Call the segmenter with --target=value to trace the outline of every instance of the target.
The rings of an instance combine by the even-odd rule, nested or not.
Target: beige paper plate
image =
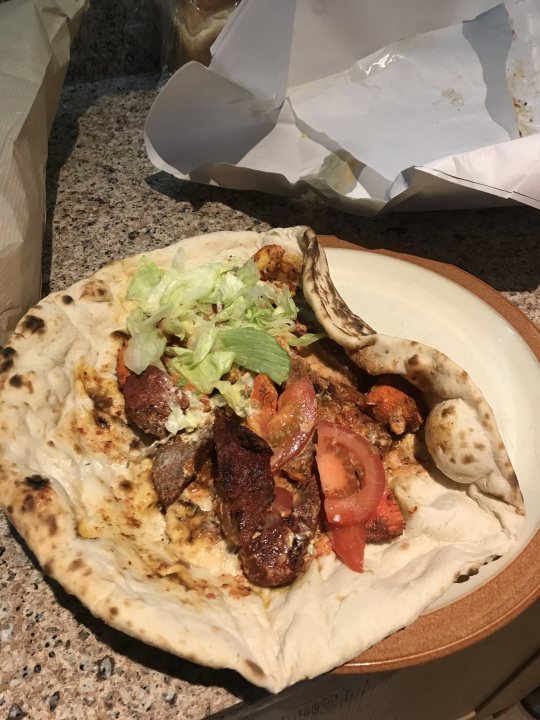
[[[512,561],[497,574],[470,592],[450,603],[423,615],[413,624],[382,641],[335,672],[348,674],[392,670],[436,659],[466,647],[484,638],[509,622],[540,597],[540,531],[536,531]],[[453,282],[486,303],[518,333],[540,361],[540,334],[531,322],[513,305],[487,284],[454,266],[413,256],[383,250],[369,251],[419,266]],[[330,236],[321,236],[321,240],[326,247],[360,250],[366,249]]]

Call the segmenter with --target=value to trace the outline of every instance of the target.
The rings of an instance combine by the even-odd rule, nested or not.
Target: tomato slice
[[[285,390],[278,399],[277,412],[270,420],[267,427],[265,438],[272,448],[273,452],[271,467],[273,472],[277,471],[304,448],[314,430],[317,418],[317,402],[314,387],[308,378],[304,377],[287,386]]]
[[[318,425],[318,437],[316,451],[316,459],[323,492],[325,496],[324,505],[328,522],[333,526],[348,526],[362,524],[374,513],[385,489],[386,484],[383,464],[377,452],[367,440],[354,432],[327,421],[320,421]]]
[[[366,535],[365,525],[360,524],[345,527],[331,526],[329,534],[333,549],[336,554],[344,563],[350,569],[356,572],[363,572],[363,565]]]
[[[250,398],[250,411],[247,418],[247,423],[250,428],[269,443],[273,451],[271,466],[272,471],[276,472],[303,449],[314,430],[317,417],[317,403],[314,389],[310,380],[305,377],[289,384],[283,393],[278,397],[276,388],[270,379],[264,374],[260,374],[255,377],[254,385]]]

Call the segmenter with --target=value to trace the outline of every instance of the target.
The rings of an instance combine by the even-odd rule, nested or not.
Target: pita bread
[[[404,536],[389,544],[367,546],[364,574],[352,573],[332,553],[313,559],[306,573],[288,588],[256,589],[244,581],[236,555],[227,551],[224,542],[179,546],[169,538],[165,515],[160,511],[151,479],[151,461],[127,420],[115,373],[116,357],[131,304],[122,299],[139,257],[115,262],[63,292],[50,295],[29,311],[2,352],[0,367],[0,503],[45,570],[86,605],[94,615],[128,634],[190,660],[216,668],[233,668],[252,682],[275,692],[297,681],[333,669],[415,619],[459,577],[511,549],[521,524],[522,500],[491,413],[480,392],[449,359],[427,347],[375,334],[341,306],[314,237],[309,233],[304,287],[323,325],[360,365],[374,372],[399,372],[433,396],[431,443],[436,450],[449,431],[449,449],[441,448],[443,466],[469,422],[487,448],[471,464],[462,459],[458,483],[443,476],[428,456],[418,459],[415,437],[406,438],[386,460],[389,480],[410,515]],[[234,255],[247,260],[263,243],[278,243],[299,249],[306,227],[264,232],[225,232],[193,237],[147,255],[159,265],[168,265],[181,245],[188,264],[194,265]],[[454,407],[458,433],[445,429],[445,407]],[[457,447],[460,456],[469,449]]]

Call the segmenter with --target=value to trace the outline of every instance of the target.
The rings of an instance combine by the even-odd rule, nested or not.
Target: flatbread
[[[123,299],[138,256],[111,264],[63,292],[52,294],[26,313],[3,352],[0,367],[0,503],[45,570],[105,622],[137,638],[200,664],[235,669],[249,680],[273,692],[336,667],[412,621],[445,592],[458,576],[476,571],[483,563],[510,550],[519,530],[523,510],[518,487],[506,465],[495,426],[489,430],[490,446],[502,465],[497,479],[458,483],[443,477],[429,458],[418,461],[414,456],[414,438],[406,439],[387,460],[387,477],[410,516],[404,536],[391,543],[366,547],[365,574],[352,573],[332,553],[313,559],[306,573],[287,589],[255,589],[244,580],[236,555],[229,552],[222,541],[204,546],[184,546],[181,557],[167,535],[166,518],[159,509],[150,474],[151,462],[133,429],[126,422],[123,399],[115,378],[116,355],[132,304]],[[381,355],[396,356],[394,370],[403,374],[431,363],[418,382],[433,378],[429,389],[449,400],[461,399],[482,421],[487,405],[472,382],[466,396],[453,391],[452,379],[436,382],[429,370],[454,373],[454,366],[435,351],[408,344],[406,353],[396,340],[368,333],[366,343],[355,343],[340,334],[354,335],[354,328],[335,326],[340,340],[359,364],[384,372]],[[194,265],[231,256],[247,259],[264,243],[277,243],[299,249],[306,227],[264,232],[222,232],[191,238],[147,254],[157,265],[169,265],[180,246],[184,248],[187,264]],[[337,316],[331,293],[325,321],[321,288],[314,284],[307,292],[329,334]],[[422,360],[419,367],[409,361],[415,353]]]

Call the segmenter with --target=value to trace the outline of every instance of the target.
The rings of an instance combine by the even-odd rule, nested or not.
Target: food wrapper
[[[210,48],[224,26],[231,12],[238,4],[240,0],[155,0],[157,23],[160,33],[162,42],[161,49],[161,63],[164,70],[169,71],[174,70],[189,60],[196,60],[207,66],[211,59]]]
[[[45,178],[48,136],[56,113],[57,105],[69,59],[71,42],[78,28],[88,0],[10,0],[0,4],[0,95],[4,112],[0,112],[0,344],[4,342],[9,332],[27,308],[39,300],[41,285],[41,261],[42,239],[45,216]]]
[[[540,60],[536,49],[540,30],[540,2],[536,0],[464,0],[446,1],[350,0],[243,0],[233,12],[211,49],[212,58],[208,67],[193,61],[182,66],[163,87],[146,118],[145,138],[148,155],[155,166],[180,178],[237,189],[252,189],[297,196],[313,192],[330,206],[367,216],[389,210],[479,207],[520,202],[540,208]]]

